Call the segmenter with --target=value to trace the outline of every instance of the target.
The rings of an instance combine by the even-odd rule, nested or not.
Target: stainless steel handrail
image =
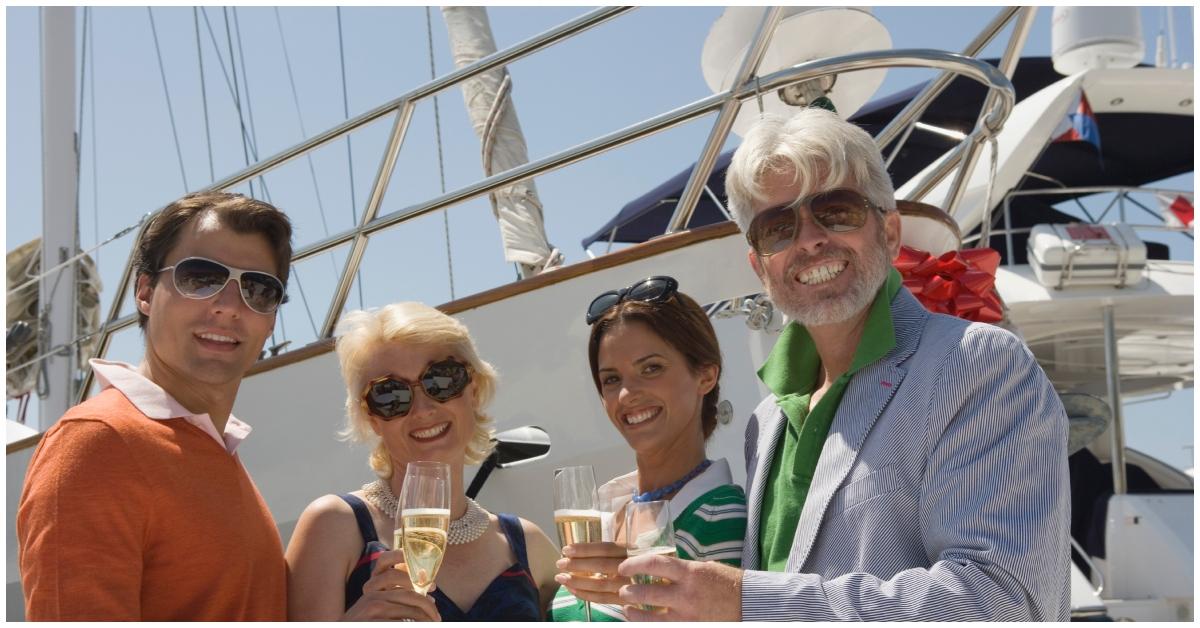
[[[438,93],[485,72],[524,57],[630,11],[634,7],[604,7],[590,12],[504,50],[496,52],[469,65],[422,85],[399,97],[254,164],[228,177],[203,188],[202,191],[221,190],[236,186],[342,137],[387,115],[411,106],[417,101]],[[125,275],[118,289],[120,293],[107,320],[115,319],[130,279],[131,264],[127,264]]]
[[[936,97],[941,94],[955,76],[952,72],[944,71],[933,80],[896,115],[875,137],[877,146],[882,150],[904,129],[908,127],[921,116]],[[961,54],[965,56],[974,57],[982,51],[1009,22],[1021,7],[1005,7],[973,41],[966,46]]]
[[[685,229],[709,177],[719,152],[725,141],[740,110],[742,101],[731,95],[725,99],[700,156],[695,165],[668,223],[667,233],[672,233]],[[731,85],[741,85],[755,75],[770,42],[782,14],[782,7],[774,6],[766,9]]]
[[[359,226],[305,247],[293,255],[293,264],[349,242],[355,242],[321,330],[323,338],[330,335],[350,286],[349,278],[356,272],[368,236],[381,230],[505,186],[555,170],[689,121],[722,107],[730,97],[743,101],[753,97],[758,90],[773,90],[788,84],[828,75],[883,67],[929,67],[950,71],[982,83],[997,95],[992,110],[983,110],[972,136],[998,131],[1012,109],[1015,97],[1011,83],[998,69],[985,62],[953,53],[922,49],[865,52],[811,61],[781,70],[617,131],[543,158],[486,178],[433,199],[387,215],[370,218],[366,212]],[[103,327],[99,348],[107,349],[109,336],[137,321],[136,314],[116,319],[132,271],[130,262],[111,315]],[[493,58],[513,59],[511,50],[488,57],[451,75],[462,81],[483,70],[466,72],[485,62],[488,70],[499,62]],[[386,186],[382,172],[391,158],[386,153],[371,198],[376,207]],[[404,125],[398,119],[388,146],[388,154],[397,149]],[[432,85],[450,86],[448,78],[444,77],[411,92],[425,96],[434,92]],[[292,149],[265,161],[275,161],[271,167],[302,154],[302,150]],[[243,172],[239,181],[251,178],[270,168],[254,166]],[[90,385],[92,374],[88,368],[80,394],[81,398]],[[302,145],[313,149],[321,144],[310,141]],[[342,134],[354,130],[341,124]],[[370,113],[359,117],[365,122]],[[939,173],[942,178],[949,170]]]
[[[399,150],[395,142],[397,130],[402,136],[407,127],[414,101],[430,96],[497,67],[502,66],[566,39],[632,10],[632,6],[599,8],[528,39],[429,82],[393,100],[248,167],[201,190],[216,190],[225,189],[249,180],[360,128],[390,113],[407,109],[408,116],[399,115],[383,161],[389,162],[388,155]],[[96,356],[104,356],[109,345],[111,334],[127,327],[137,320],[136,314],[118,318],[134,273],[133,262],[136,251],[132,249],[108,315],[101,327],[101,336],[96,349]],[[76,399],[81,402],[91,383],[93,375],[90,368],[84,367],[83,381]],[[383,189],[387,189],[385,177],[390,177],[390,170],[386,175],[378,176],[371,199],[376,208],[383,194],[378,183],[383,181]],[[134,242],[138,242],[151,220],[147,219]],[[361,251],[356,246],[352,251],[359,252],[354,264],[361,260]],[[369,212],[365,212],[360,227],[368,221]],[[394,162],[395,154],[389,159]],[[162,208],[152,213],[157,214]]]
[[[1080,555],[1100,582],[1093,590],[1093,593],[1098,596],[1102,593],[1105,587],[1104,576],[1102,570],[1093,562],[1088,554],[1073,536],[1069,538],[1072,546]]]
[[[1084,186],[1080,187],[1068,187],[1013,190],[1007,193],[1002,202],[1002,206],[1005,228],[1001,230],[990,230],[989,235],[1005,234],[1006,253],[1006,265],[1013,265],[1014,247],[1012,235],[1016,233],[1028,232],[1029,228],[1021,229],[1013,229],[1011,225],[1011,206],[1012,198],[1019,196],[1064,195],[1079,196],[1106,193],[1115,193],[1118,198],[1123,198],[1134,192],[1152,194],[1191,194],[1191,191],[1163,188],[1120,186]],[[1149,225],[1131,225],[1138,229],[1175,231],[1191,238],[1187,228]],[[983,224],[990,224],[992,218],[990,213],[983,218]],[[963,242],[982,238],[974,236]],[[1097,220],[1089,224],[1102,224]]]
[[[991,133],[977,135],[973,134],[950,186],[942,206],[947,213],[953,217],[965,191],[967,183],[978,161],[983,144],[987,136],[998,132],[1000,129],[990,129]],[[1036,8],[1026,7],[1021,9],[1016,22],[1013,27],[1013,33],[999,63],[999,69],[1009,80],[1013,76],[1020,52],[1031,29]],[[985,98],[983,110],[988,110],[998,93],[991,91]],[[992,150],[996,151],[997,147],[993,144]]]

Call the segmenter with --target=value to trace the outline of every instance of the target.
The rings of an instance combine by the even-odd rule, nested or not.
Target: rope
[[[16,287],[8,290],[6,294],[6,298],[10,297],[15,293],[27,286],[37,282],[64,267],[69,265],[105,245],[137,229],[150,217],[158,210],[154,210],[143,215],[138,222],[123,229],[104,241],[87,250],[80,253],[30,278]]]
[[[345,66],[344,41],[340,5],[336,10],[341,77],[343,96],[344,117],[349,120],[347,78]],[[356,190],[354,176],[352,145],[351,136],[347,133],[346,140],[351,200],[352,224],[358,225],[357,211]],[[361,271],[359,267],[356,271],[357,279],[356,283],[359,299],[359,305],[361,309],[364,303],[362,289]]]
[[[197,54],[199,67],[199,75],[201,94],[208,161],[210,172],[210,181],[215,181],[215,173],[208,107],[202,48],[200,35],[198,11],[197,7],[193,7],[193,13],[195,32]]]
[[[182,179],[185,192],[190,189],[187,181],[176,124],[163,62],[155,23],[151,6],[147,8],[148,14],[160,73],[167,105],[169,117]]]
[[[483,141],[481,145],[484,177],[491,176],[492,172],[491,164],[496,125],[500,116],[505,109],[506,97],[511,89],[511,76],[505,70],[503,79],[499,87],[486,119],[483,132]],[[497,190],[488,193],[488,198],[495,216],[499,219],[499,202]]]
[[[436,139],[441,192],[444,196],[446,191],[443,148],[440,126],[440,110],[436,93],[433,97]],[[455,291],[448,212],[448,208],[443,210],[443,219],[446,247],[450,294],[451,300],[455,300]],[[430,7],[426,6],[427,37],[431,79],[436,79],[436,73],[434,56],[431,14]]]

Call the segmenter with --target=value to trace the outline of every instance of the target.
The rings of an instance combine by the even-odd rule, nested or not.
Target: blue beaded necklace
[[[635,495],[632,499],[633,502],[645,502],[662,500],[664,496],[673,493],[681,489],[684,485],[707,469],[712,463],[710,459],[705,459],[683,477],[674,483],[658,489]]]

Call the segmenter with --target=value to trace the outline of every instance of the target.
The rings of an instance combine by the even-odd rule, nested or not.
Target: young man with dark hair
[[[19,558],[29,620],[198,620],[286,620],[286,571],[280,539],[271,514],[235,451],[251,428],[230,413],[241,381],[274,328],[276,310],[283,301],[292,244],[288,217],[271,205],[236,194],[207,192],[190,195],[169,205],[151,221],[137,245],[136,303],[146,344],[140,366],[102,360],[90,361],[102,391],[69,411],[43,436],[29,466],[17,514]]]

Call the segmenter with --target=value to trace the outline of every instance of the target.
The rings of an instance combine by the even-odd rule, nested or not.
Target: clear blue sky
[[[184,193],[241,169],[246,164],[233,101],[220,62],[228,69],[230,43],[238,56],[239,95],[251,110],[258,157],[266,157],[345,120],[337,12],[332,8],[285,8],[278,11],[301,109],[294,102],[275,11],[270,7],[208,8],[199,21],[213,165],[210,171],[193,9],[157,8],[153,12],[188,185],[181,175],[146,7],[92,8],[81,140],[80,243],[86,249]],[[698,64],[703,41],[722,7],[658,8],[637,10],[554,49],[511,64],[514,102],[534,160],[709,95]],[[537,179],[550,240],[573,263],[587,258],[579,242],[628,202],[695,161],[711,123],[711,117]],[[6,8],[7,89],[6,244],[8,250],[40,234],[41,195],[38,12],[34,7]],[[430,79],[429,38],[424,7],[342,8],[346,96],[350,116],[369,110]],[[296,248],[351,227],[377,169],[389,121],[383,121],[352,136],[353,177],[344,141],[332,144],[314,154],[315,184],[304,158],[266,175],[272,201],[289,211],[297,225]],[[367,307],[402,298],[441,303],[450,299],[443,217],[438,213],[373,239],[363,264],[362,291]],[[459,297],[511,281],[515,271],[503,261],[497,231],[485,199],[458,204],[449,211],[455,292]],[[888,28],[895,48],[927,47],[959,52],[998,9],[994,7],[879,7],[873,11]],[[385,214],[440,193],[432,100],[419,105],[382,209]],[[1161,414],[1193,413],[1191,390],[1165,401],[1129,406],[1128,417],[1151,428],[1130,430],[1130,445],[1148,450],[1181,467],[1191,466],[1192,421],[1155,421]],[[461,187],[481,176],[479,145],[456,89],[438,98],[446,189]],[[580,7],[493,7],[488,12],[501,49],[588,11]],[[298,264],[297,276],[319,326],[342,252]],[[132,240],[126,236],[99,253],[106,314]],[[280,326],[296,348],[315,338],[298,288]],[[452,62],[439,9],[432,9],[432,44],[437,75],[450,71]],[[1175,8],[1178,59],[1193,62],[1192,8]],[[1050,48],[1050,8],[1040,9],[1024,54],[1047,55]],[[930,71],[891,71],[877,96],[931,77]],[[1141,13],[1150,63],[1164,10],[1146,7]],[[126,332],[113,346],[112,357],[137,361],[141,344],[136,332]],[[1191,174],[1168,184],[1193,189]],[[999,56],[1002,43],[996,43],[984,55]],[[360,305],[355,287],[349,305]],[[83,11],[76,17],[82,40]]]

